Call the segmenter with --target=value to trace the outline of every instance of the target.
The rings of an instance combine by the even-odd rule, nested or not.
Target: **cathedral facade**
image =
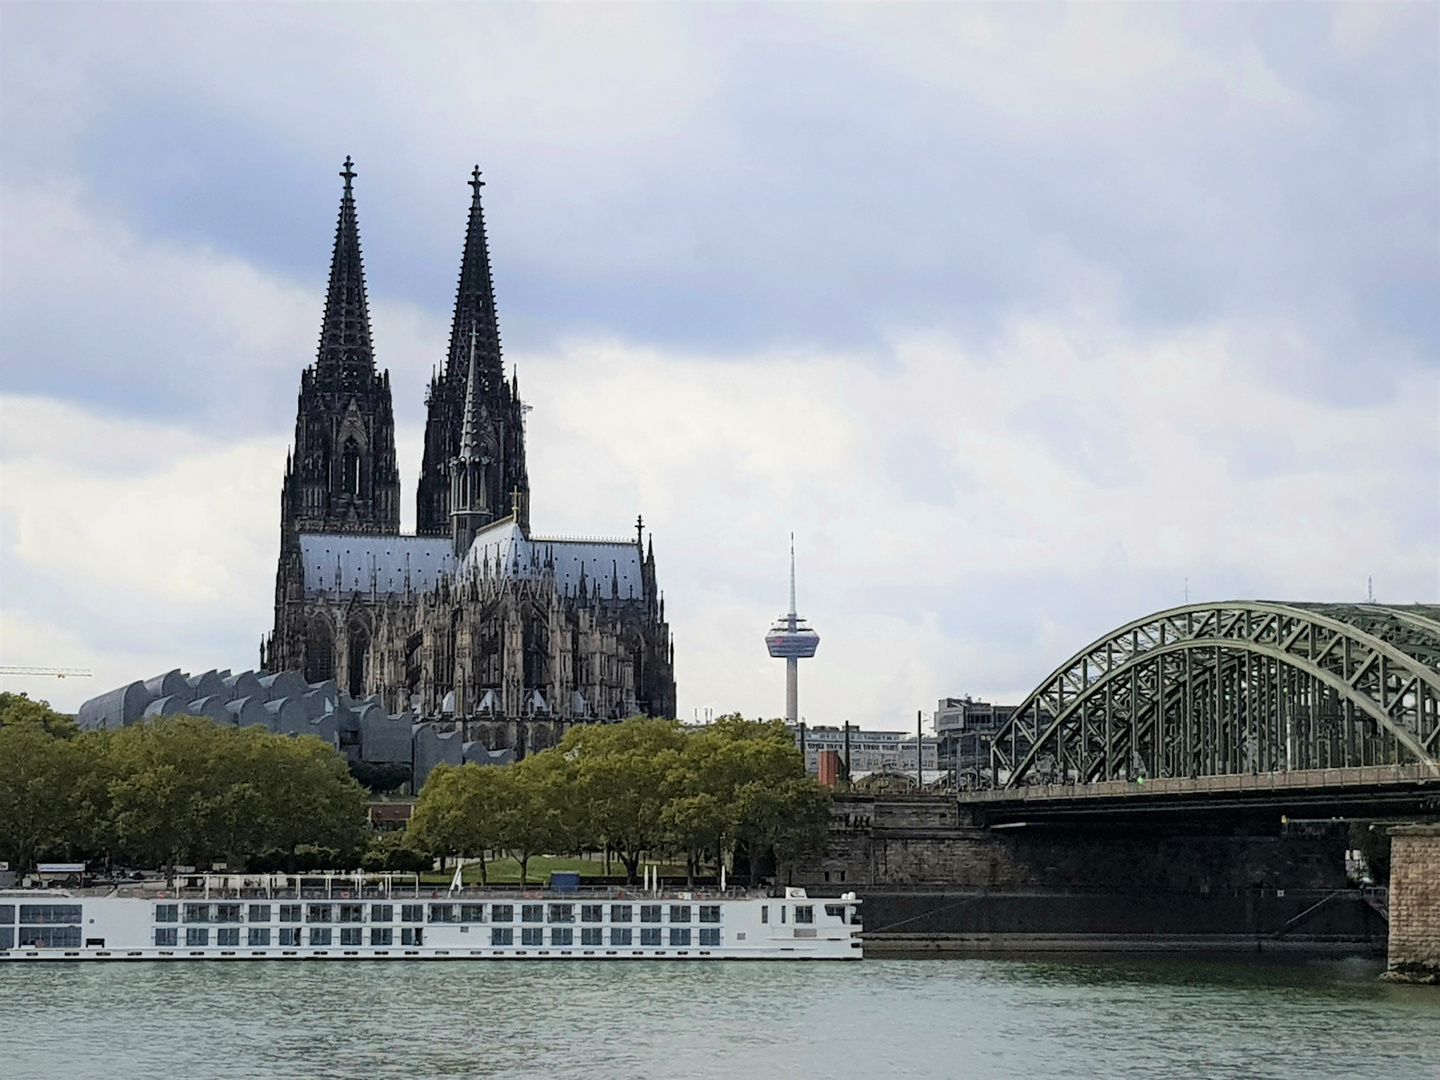
[[[385,710],[432,718],[453,717],[489,747],[525,745],[525,731],[546,730],[548,743],[572,723],[620,719],[637,713],[674,717],[673,647],[657,585],[653,550],[638,520],[634,539],[579,540],[531,534],[524,417],[516,376],[504,377],[478,168],[470,180],[473,192],[447,356],[428,388],[424,450],[417,493],[416,536],[399,529],[400,486],[388,372],[375,370],[350,163],[348,158],[317,360],[301,374],[293,452],[287,461],[281,496],[281,537],[273,631],[261,646],[261,668],[299,671],[310,684],[333,679],[352,700],[378,696]]]

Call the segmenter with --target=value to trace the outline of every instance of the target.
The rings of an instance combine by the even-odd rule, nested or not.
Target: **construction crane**
[[[89,669],[33,666],[0,666],[0,676],[52,676],[57,678],[76,677],[91,677],[92,673]]]

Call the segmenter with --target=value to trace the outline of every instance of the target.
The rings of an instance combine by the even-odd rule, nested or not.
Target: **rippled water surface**
[[[1379,985],[1373,963],[1331,961],[1254,963],[1127,959],[1095,961],[938,960],[847,963],[295,963],[11,965],[0,968],[0,1075],[9,1079],[171,1076],[190,1080],[249,1078],[466,1077],[840,1077],[1027,1077],[1247,1077],[1440,1077],[1440,988]]]

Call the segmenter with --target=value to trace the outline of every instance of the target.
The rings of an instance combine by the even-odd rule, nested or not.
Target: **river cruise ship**
[[[861,959],[859,901],[852,892],[837,898],[809,898],[804,889],[786,888],[774,896],[736,890],[719,892],[613,888],[512,891],[434,888],[396,875],[200,875],[111,887],[0,890],[0,961],[424,959],[713,959],[852,960]]]

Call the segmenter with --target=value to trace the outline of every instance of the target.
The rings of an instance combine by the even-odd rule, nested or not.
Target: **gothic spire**
[[[363,377],[373,375],[374,363],[357,220],[352,188],[354,173],[352,160],[348,155],[341,174],[344,182],[333,252],[328,291],[316,367],[317,378],[323,383],[358,384]]]
[[[477,164],[469,181],[473,193],[455,304],[446,373],[447,377],[457,380],[465,362],[465,342],[474,332],[481,374],[490,377],[493,385],[503,380],[498,324],[496,315],[490,261],[480,191],[484,184]]]
[[[469,358],[459,456],[460,460],[472,460],[478,457],[479,388],[477,368],[476,347],[477,329],[472,325],[470,333]]]

